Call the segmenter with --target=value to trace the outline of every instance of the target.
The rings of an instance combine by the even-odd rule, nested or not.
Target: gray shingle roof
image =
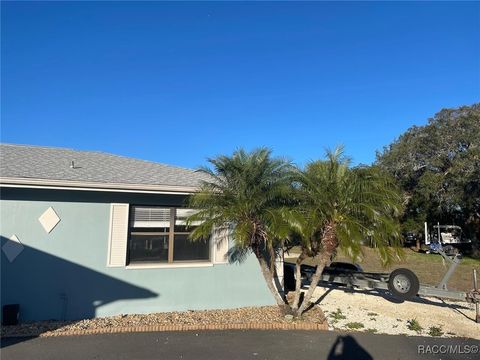
[[[24,145],[0,144],[0,177],[5,178],[23,178],[104,183],[148,185],[159,185],[193,187],[198,186],[201,180],[207,179],[204,174],[189,169],[136,159],[95,151],[79,151],[71,149]],[[73,160],[75,168],[70,168]]]

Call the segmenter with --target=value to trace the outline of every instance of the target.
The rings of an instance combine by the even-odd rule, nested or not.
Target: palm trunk
[[[301,295],[301,287],[302,283],[301,274],[301,265],[307,256],[304,250],[302,248],[302,252],[299,256],[296,261],[295,268],[295,295],[294,300],[292,306],[292,311],[297,312]]]
[[[273,277],[274,276],[276,275],[276,265],[275,267],[276,256],[274,248],[271,246],[269,246],[270,265],[270,271]]]
[[[311,304],[311,299],[320,279],[322,274],[325,267],[330,264],[334,252],[338,245],[338,240],[337,240],[335,231],[336,229],[336,224],[332,221],[326,225],[323,233],[321,243],[322,247],[322,251],[320,255],[320,260],[317,266],[317,268],[313,276],[312,275],[311,283],[302,303],[300,307],[296,313],[296,316],[300,316]]]
[[[284,300],[281,296],[277,288],[275,287],[274,282],[273,275],[264,257],[261,256],[261,254],[256,254],[257,258],[259,262],[262,274],[263,275],[269,289],[273,295],[276,301],[278,306],[282,308],[283,311],[284,309],[286,304]]]
[[[311,303],[311,299],[321,277],[322,273],[324,269],[330,262],[331,254],[323,253],[320,258],[319,265],[318,263],[316,271],[311,279],[311,284],[310,282],[309,288],[304,297],[304,299],[300,307],[296,312],[296,316],[300,316],[307,308]]]

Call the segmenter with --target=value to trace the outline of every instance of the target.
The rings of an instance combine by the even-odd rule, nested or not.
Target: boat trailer
[[[436,286],[420,284],[418,278],[415,273],[408,269],[404,268],[399,268],[389,273],[365,272],[353,268],[329,267],[325,269],[318,285],[343,286],[354,288],[382,290],[387,290],[396,298],[402,301],[410,300],[418,296],[434,297],[459,301],[464,301],[475,304],[476,312],[476,322],[480,324],[480,313],[479,309],[480,301],[480,291],[477,284],[477,272],[473,268],[473,289],[467,292],[448,289],[447,285],[452,275],[461,261],[462,255],[456,254],[449,256],[441,248],[438,252],[450,266],[441,280]],[[309,283],[316,269],[316,266],[301,265],[301,271],[302,277]],[[286,264],[285,278],[288,274],[294,275],[294,264]]]

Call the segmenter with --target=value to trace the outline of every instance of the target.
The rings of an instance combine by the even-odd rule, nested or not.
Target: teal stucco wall
[[[121,314],[244,307],[275,304],[267,288],[255,258],[251,255],[242,263],[224,264],[207,267],[134,269],[107,267],[108,235],[110,212],[110,202],[151,203],[162,205],[174,205],[184,200],[170,196],[156,196],[89,193],[66,191],[16,190],[3,189],[0,204],[2,247],[14,233],[24,246],[22,251],[11,263],[2,251],[1,260],[1,304],[20,303],[22,321],[53,319],[76,319],[109,316]],[[37,219],[51,205],[61,220],[51,233],[47,234]]]

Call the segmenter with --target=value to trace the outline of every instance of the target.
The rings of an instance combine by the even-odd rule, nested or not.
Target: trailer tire
[[[419,288],[419,282],[418,278],[415,273],[408,269],[400,268],[393,271],[390,275],[388,284],[388,288],[391,293],[398,299],[403,301],[408,300],[414,297],[418,294]]]

